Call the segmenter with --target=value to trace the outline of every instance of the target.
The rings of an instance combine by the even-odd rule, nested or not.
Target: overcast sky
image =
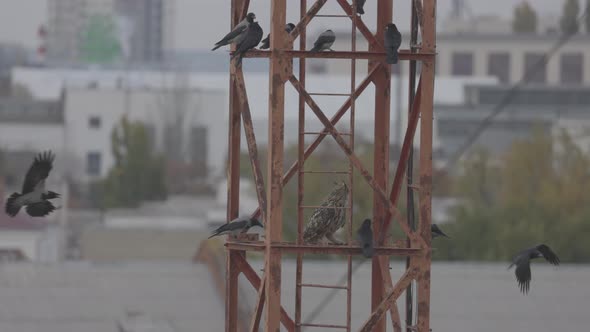
[[[164,0],[176,2],[176,13],[174,31],[174,45],[180,49],[210,49],[214,43],[224,35],[229,28],[229,14],[231,0]],[[47,22],[47,0],[0,0],[0,42],[19,42],[28,47],[38,47],[37,28],[40,24]],[[470,8],[475,15],[488,14],[495,14],[506,17],[511,17],[514,5],[523,0],[467,0]],[[350,28],[350,21],[342,18],[317,18],[310,23],[310,32],[326,28],[341,29]],[[257,18],[266,34],[269,28],[270,0],[251,0],[251,10],[257,14]],[[530,4],[542,15],[549,13],[559,14],[564,0],[529,0]],[[408,16],[410,0],[394,0],[394,20],[401,28],[409,26],[409,20]],[[363,18],[370,28],[374,28],[376,0],[367,0],[365,7],[366,14]],[[299,4],[299,0],[287,0],[288,6],[288,21],[297,21]],[[449,13],[451,0],[438,0],[438,17],[440,23]],[[325,14],[338,14],[342,13],[335,1],[329,0],[320,13]],[[308,0],[309,7],[315,2]]]

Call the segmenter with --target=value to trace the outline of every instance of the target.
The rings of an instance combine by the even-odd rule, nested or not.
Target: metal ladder
[[[307,327],[351,331],[351,313],[352,255],[347,255],[347,266],[346,283],[342,285],[303,283],[303,254],[298,252],[296,266],[295,331],[300,332]],[[348,201],[346,205],[347,246],[353,242],[352,214],[353,190],[353,164],[348,162],[348,170],[344,171],[305,170],[304,157],[305,137],[309,135],[317,135],[326,134],[326,132],[305,131],[305,100],[300,93],[299,98],[298,152],[298,162],[299,166],[298,177],[297,226],[297,245],[303,245],[303,228],[306,221],[303,218],[305,209],[317,209],[318,205],[303,205],[304,189],[304,179],[306,174],[340,174],[349,176],[347,183],[349,190]],[[331,289],[335,291],[346,291],[346,323],[341,325],[307,322],[301,322],[302,288],[316,288]],[[335,93],[309,92],[310,96],[337,97],[346,97],[351,98],[349,128],[349,133],[340,133],[343,137],[348,137],[348,143],[354,151],[355,123],[355,101],[354,94],[356,87],[356,60],[351,58],[351,80],[349,93]],[[299,79],[305,88],[306,58],[300,58],[299,69]],[[356,52],[356,23],[352,19],[351,51]],[[306,28],[300,33],[300,50],[306,50]],[[301,17],[305,15],[307,9],[306,1],[301,1]],[[314,17],[338,17],[349,18],[349,15],[318,15]],[[353,5],[353,15],[356,15],[356,6]]]

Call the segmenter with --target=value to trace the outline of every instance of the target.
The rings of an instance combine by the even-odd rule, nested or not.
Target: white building
[[[225,159],[224,147],[226,139],[225,122],[226,114],[221,112],[210,112],[208,105],[219,107],[225,97],[222,91],[192,89],[183,92],[183,105],[177,105],[178,100],[173,100],[176,96],[174,91],[166,90],[154,90],[149,88],[128,90],[108,88],[68,88],[66,92],[65,113],[65,133],[69,158],[70,173],[83,182],[104,177],[115,163],[111,151],[111,132],[125,114],[131,121],[136,120],[144,123],[156,150],[162,153],[173,148],[166,140],[169,130],[178,130],[173,124],[175,113],[182,117],[182,145],[179,149],[186,162],[197,164],[204,162],[209,170],[222,170]]]
[[[13,83],[27,86],[35,98],[52,101],[64,94],[62,125],[56,125],[53,129],[59,137],[53,138],[49,129],[44,131],[33,138],[37,143],[29,145],[34,149],[39,149],[50,143],[64,145],[60,150],[67,151],[67,174],[82,182],[105,176],[113,164],[111,152],[111,131],[125,114],[132,120],[138,120],[145,124],[158,152],[165,152],[177,147],[185,162],[199,163],[205,160],[207,169],[215,175],[223,174],[227,148],[227,110],[227,86],[222,89],[209,85],[207,81],[191,82],[189,77],[181,73],[104,71],[82,70],[48,70],[16,67],[13,71]],[[170,133],[174,128],[170,126],[175,114],[182,115],[182,146],[171,146]],[[18,132],[16,137],[28,138],[26,133]]]
[[[162,88],[171,89],[180,85],[188,87],[192,93],[190,100],[193,124],[202,123],[207,126],[208,142],[207,148],[210,167],[220,175],[224,174],[227,151],[227,128],[229,75],[225,73],[187,73],[181,76],[177,73],[163,72],[86,71],[78,70],[45,70],[25,68],[13,69],[13,83],[27,86],[35,97],[52,99],[58,97],[63,86],[68,87],[65,107],[66,139],[74,156],[69,164],[76,168],[79,176],[88,178],[104,174],[112,164],[110,152],[110,131],[113,125],[124,113],[125,107],[129,108],[129,117],[155,124],[154,134],[161,138],[163,127],[158,105],[162,104],[161,93],[156,92]],[[258,146],[268,145],[268,75],[264,73],[245,73],[246,86]],[[465,85],[474,83],[492,85],[497,84],[497,79],[472,77],[456,78],[438,77],[436,83],[434,100],[436,105],[459,104],[465,100]],[[370,84],[356,102],[355,125],[357,140],[373,141],[374,127],[374,87]],[[392,142],[400,138],[401,128],[405,128],[407,111],[407,85],[403,83],[398,91],[397,77],[392,77],[391,132]],[[348,77],[341,75],[326,75],[308,74],[306,84],[307,92],[346,93],[350,91],[350,82]],[[287,145],[296,144],[298,128],[298,96],[293,88],[287,86],[285,97],[285,141]],[[341,107],[346,97],[314,96],[315,100],[329,118]],[[87,165],[92,153],[100,153],[100,170],[93,175],[84,175]],[[306,131],[317,131],[324,127],[309,109],[306,113]],[[349,114],[341,119],[338,127],[343,133],[349,129]],[[246,139],[242,135],[241,150],[247,151]],[[91,128],[91,121],[100,122],[100,128]],[[439,148],[435,125],[434,148]],[[129,93],[116,86],[129,86]],[[308,135],[310,141],[314,136]]]
[[[513,84],[521,80],[527,70],[534,67],[555,45],[562,36],[558,33],[517,34],[509,33],[476,33],[472,32],[452,33],[442,32],[437,35],[437,45],[436,75],[444,77],[455,76],[459,77],[488,76],[495,76],[503,83]],[[590,39],[585,33],[580,33],[572,38],[552,56],[546,65],[541,65],[535,69],[536,73],[528,80],[532,83],[552,85],[569,84],[590,84]],[[321,59],[311,59],[308,66],[314,66],[317,70],[332,74],[348,74],[350,70],[350,61],[344,60],[337,61]],[[340,51],[347,51],[351,50],[349,30],[336,31],[336,41],[332,49]],[[360,33],[357,37],[357,50],[367,50],[368,46],[364,37]],[[367,73],[367,61],[357,61],[357,75]],[[402,48],[408,49],[409,45],[409,33],[402,31],[403,37]],[[407,72],[407,65],[401,66],[394,65],[391,70],[395,73],[401,70]]]

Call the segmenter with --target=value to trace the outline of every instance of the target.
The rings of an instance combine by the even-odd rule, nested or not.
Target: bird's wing
[[[560,261],[556,254],[546,245],[545,244],[541,244],[536,247],[536,248],[543,256],[548,262],[554,265],[559,265]]]
[[[247,29],[247,25],[241,25],[243,26],[237,25],[236,28],[223,37],[220,41],[216,43],[216,45],[224,43],[229,41],[240,35],[242,33]]]
[[[48,177],[49,173],[52,168],[52,164],[54,159],[54,155],[49,151],[40,154],[36,156],[33,163],[30,167],[26,174],[21,194],[29,193],[35,190],[38,185],[44,186],[44,180]]]
[[[530,261],[527,257],[519,260],[516,264],[515,275],[520,289],[524,294],[528,293],[530,287],[531,275],[530,265]]]
[[[245,32],[245,36],[237,46],[234,56],[245,52],[254,47],[258,45],[262,39],[263,33],[262,29],[256,24],[254,23],[249,26],[247,31]]]
[[[335,40],[335,36],[332,34],[326,34],[325,32],[321,34],[320,35],[314,44],[314,48],[316,47],[320,47],[325,44],[329,43],[333,43]]]
[[[33,217],[43,217],[49,214],[55,210],[55,208],[53,204],[49,201],[44,200],[40,202],[32,204],[27,205],[26,210],[29,215]]]
[[[261,49],[265,49],[269,48],[270,44],[270,39],[269,41],[270,35],[269,33],[266,38],[261,41],[261,45],[260,47]]]

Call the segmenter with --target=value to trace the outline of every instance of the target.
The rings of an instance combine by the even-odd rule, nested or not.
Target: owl
[[[344,208],[346,206],[348,198],[348,188],[345,182],[341,181],[324,200],[321,204],[322,207],[316,209],[311,216],[304,230],[303,238],[305,243],[316,243],[325,237],[329,241],[334,244],[343,244],[334,238],[334,233],[345,225],[346,211]]]

